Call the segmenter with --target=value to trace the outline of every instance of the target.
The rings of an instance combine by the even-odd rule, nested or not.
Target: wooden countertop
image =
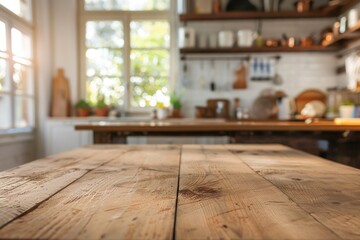
[[[181,146],[139,145],[135,146],[115,145],[96,146],[83,148],[43,159],[0,173],[0,239],[33,239],[247,239],[360,239],[360,170],[335,163],[278,145],[189,145]]]
[[[332,132],[337,131],[360,131],[360,124],[337,124],[332,121],[315,121],[310,123],[291,121],[244,121],[236,122],[221,120],[205,120],[186,119],[182,120],[147,121],[139,122],[122,122],[118,121],[110,122],[106,121],[76,125],[74,129],[79,130],[106,131],[152,132],[181,132],[185,131],[194,132],[223,131],[328,131]]]

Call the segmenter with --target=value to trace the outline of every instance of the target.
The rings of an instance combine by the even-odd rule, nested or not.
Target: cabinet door
[[[75,131],[74,126],[76,124],[53,124],[48,127],[48,133],[46,143],[47,144],[46,149],[46,155],[51,155],[74,149],[85,145],[92,144],[92,139],[91,132]]]

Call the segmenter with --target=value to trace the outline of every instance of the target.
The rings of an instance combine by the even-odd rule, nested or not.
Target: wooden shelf
[[[346,42],[350,40],[353,40],[360,39],[360,23],[358,23],[358,25],[346,31],[345,33],[334,36],[334,39],[326,44],[327,47],[332,46],[338,45],[342,45]]]
[[[246,47],[242,48],[238,47],[230,48],[208,48],[204,49],[198,48],[184,48],[180,49],[180,53],[183,54],[220,54],[243,53],[283,53],[290,52],[288,53],[295,52],[334,52],[338,50],[338,48],[336,47],[310,46],[312,47],[292,47],[294,48],[286,47]]]
[[[316,10],[310,12],[306,12],[300,13],[296,11],[288,11],[268,12],[254,11],[232,12],[223,12],[216,14],[203,14],[189,13],[180,15],[180,22],[195,21],[204,21],[235,20],[239,20],[256,19],[254,20],[263,19],[305,19],[328,18],[333,18],[337,17],[352,7],[360,1],[356,0],[344,0],[334,5],[328,5]]]
[[[316,11],[301,13],[294,11],[285,11],[283,12],[224,12],[217,14],[184,14],[180,15],[180,21],[184,22],[189,21],[203,21],[234,20],[258,19],[303,19],[310,18],[308,19],[321,18],[333,18],[338,15],[331,12],[321,11]]]

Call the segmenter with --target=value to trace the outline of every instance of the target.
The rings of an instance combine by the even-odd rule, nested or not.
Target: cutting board
[[[71,109],[70,92],[68,79],[66,78],[64,73],[64,69],[58,69],[57,74],[53,79],[52,88],[52,96],[51,113],[51,117],[66,117],[71,116]]]
[[[246,80],[247,76],[247,68],[243,65],[238,69],[237,69],[235,73],[236,77],[236,78],[233,84],[233,89],[245,89],[247,88],[247,84]]]
[[[301,111],[307,103],[312,101],[317,100],[323,102],[326,106],[326,98],[327,100],[326,94],[319,90],[315,89],[308,89],[298,95],[295,100],[297,114],[298,113],[299,115]]]
[[[216,114],[217,105],[218,107],[218,102],[222,102],[223,104],[224,109],[222,118],[226,118],[225,119],[229,118],[230,104],[229,100],[225,99],[208,99],[207,102],[207,106],[208,108],[213,110]]]
[[[360,125],[360,118],[337,118],[334,120],[335,124],[342,125]]]

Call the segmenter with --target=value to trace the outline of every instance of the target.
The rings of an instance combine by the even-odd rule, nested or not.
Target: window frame
[[[79,31],[79,35],[78,37],[80,69],[79,77],[80,81],[78,94],[80,98],[86,98],[86,22],[91,21],[119,21],[123,23],[124,39],[124,44],[123,51],[124,57],[123,72],[123,76],[125,87],[124,105],[121,109],[127,112],[148,112],[152,107],[143,107],[145,108],[131,106],[131,58],[130,60],[131,48],[130,36],[131,34],[130,23],[133,21],[140,21],[153,20],[166,21],[169,23],[170,37],[170,45],[168,49],[169,51],[169,82],[168,80],[169,94],[174,89],[176,72],[175,71],[175,66],[177,61],[176,38],[176,0],[170,0],[170,10],[163,10],[129,11],[117,10],[85,10],[84,4],[85,0],[78,0]]]
[[[34,16],[34,0],[31,0],[31,6],[32,21],[29,21],[16,14],[2,5],[0,5],[0,21],[5,24],[6,40],[6,51],[4,52],[7,56],[6,58],[0,57],[7,62],[7,72],[6,79],[9,84],[9,89],[5,91],[0,91],[0,95],[5,95],[10,97],[10,126],[7,128],[0,129],[0,135],[7,134],[11,134],[27,132],[32,132],[34,127],[36,126],[36,113],[37,109],[36,104],[36,80],[35,57],[35,47]],[[31,42],[30,46],[31,56],[29,59],[21,57],[18,58],[24,59],[30,64],[28,65],[18,61],[14,60],[14,55],[12,51],[12,35],[11,31],[13,27],[30,38]],[[32,94],[26,93],[17,93],[13,77],[15,71],[14,64],[19,64],[23,66],[30,67],[32,70]],[[32,101],[32,107],[30,115],[29,114],[30,120],[29,126],[23,127],[16,127],[16,97],[23,97]]]

